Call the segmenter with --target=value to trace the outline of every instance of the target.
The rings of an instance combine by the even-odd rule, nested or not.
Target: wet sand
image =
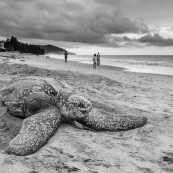
[[[92,70],[92,65],[73,62],[64,63],[62,60],[48,59],[41,56],[37,57],[32,55],[22,55],[16,54],[16,58],[11,58],[5,57],[0,66],[0,87],[11,79],[20,76],[39,76],[62,81],[73,87],[76,92],[91,101],[94,107],[113,113],[119,116],[125,115],[144,116],[148,118],[148,123],[144,127],[133,130],[121,132],[95,132],[78,129],[66,124],[62,124],[55,134],[44,147],[34,154],[29,156],[21,157],[14,156],[4,153],[5,148],[13,137],[19,132],[22,123],[22,119],[13,117],[7,113],[4,107],[0,107],[0,118],[6,120],[8,128],[4,131],[0,131],[0,173],[8,172],[21,173],[25,172],[52,173],[60,172],[102,173],[108,172],[111,173],[117,172],[126,173],[144,173],[173,172],[173,156],[172,152],[173,148],[173,82],[173,76],[135,73],[126,71],[122,68],[103,66],[98,67],[97,70]]]

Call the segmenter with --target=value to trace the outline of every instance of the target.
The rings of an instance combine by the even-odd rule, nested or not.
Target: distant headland
[[[50,45],[40,45],[40,48],[44,50],[45,52],[45,54],[64,54],[65,50],[66,51],[69,53],[67,54],[74,55],[75,55],[75,53],[69,52],[68,51],[62,48],[54,46],[49,44]]]

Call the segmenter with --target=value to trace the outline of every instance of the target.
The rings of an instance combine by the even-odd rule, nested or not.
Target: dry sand
[[[19,76],[32,75],[53,78],[56,80],[61,80],[73,87],[78,94],[84,96],[92,102],[93,106],[116,114],[120,116],[125,115],[144,116],[148,118],[148,123],[144,127],[130,131],[120,132],[95,132],[78,129],[66,124],[62,124],[55,134],[46,145],[33,155],[22,157],[4,154],[4,150],[10,141],[19,131],[21,127],[22,119],[10,116],[4,107],[0,107],[0,117],[7,120],[8,128],[0,131],[0,173],[58,173],[74,172],[87,173],[160,173],[173,172],[173,80],[173,76],[133,73],[125,71],[121,68],[102,66],[93,71],[91,65],[81,64],[74,62],[69,62],[65,65],[64,61],[52,59],[47,59],[41,56],[23,55],[16,54],[16,58],[10,56],[14,54],[2,53],[0,59],[0,87],[11,79]]]

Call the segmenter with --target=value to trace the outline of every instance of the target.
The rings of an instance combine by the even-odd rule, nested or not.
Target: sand
[[[47,144],[34,154],[23,157],[8,155],[3,151],[13,137],[18,133],[21,127],[22,119],[13,117],[6,112],[6,108],[0,106],[0,118],[6,119],[8,127],[5,132],[0,131],[0,173],[32,173],[36,172],[41,173],[73,172],[86,173],[116,173],[160,173],[173,172],[173,86],[173,76],[169,75],[163,75],[136,73],[127,71],[123,68],[116,67],[100,66],[96,70],[92,70],[92,65],[84,64],[73,62],[64,63],[62,60],[48,59],[42,56],[26,55],[15,54],[16,58],[10,56],[14,54],[0,53],[0,87],[11,79],[19,76],[32,75],[53,78],[64,82],[73,87],[76,92],[91,101],[94,107],[113,113],[120,116],[125,115],[144,116],[148,118],[148,123],[143,127],[138,129],[122,132],[95,132],[78,129],[66,124],[62,124],[53,137],[49,140]]]

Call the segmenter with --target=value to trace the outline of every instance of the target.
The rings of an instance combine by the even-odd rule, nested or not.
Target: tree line
[[[16,38],[12,36],[10,39],[8,37],[7,39],[4,43],[4,48],[8,51],[19,51],[21,53],[29,53],[39,55],[44,55],[45,53],[44,49],[40,49],[42,48],[38,45],[23,43],[18,41],[17,38]]]

